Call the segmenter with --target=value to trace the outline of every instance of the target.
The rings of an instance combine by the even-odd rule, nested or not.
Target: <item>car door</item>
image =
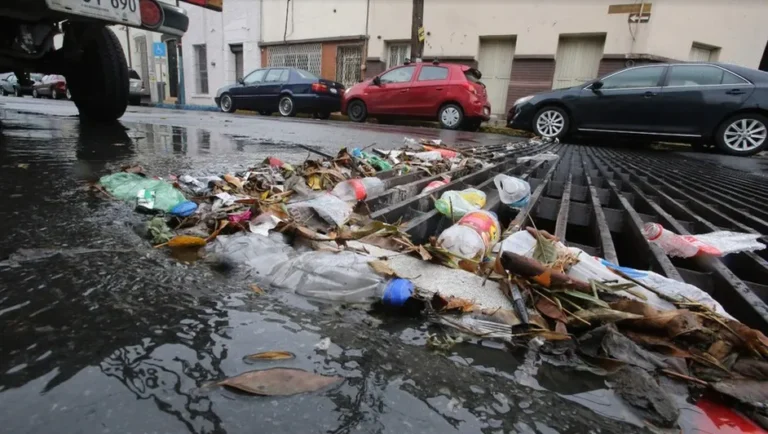
[[[379,84],[371,84],[368,89],[370,97],[368,101],[369,113],[374,114],[386,114],[391,115],[410,114],[408,93],[416,70],[416,65],[407,65],[392,69],[379,76]]]
[[[229,91],[232,96],[236,106],[254,110],[257,109],[258,88],[262,83],[268,69],[259,69],[253,71],[245,77],[244,77],[241,85],[239,86],[232,87]]]
[[[449,81],[450,71],[448,67],[432,65],[422,65],[417,72],[416,80],[411,83],[409,91],[406,94],[408,102],[408,113],[417,116],[433,117],[437,114],[439,107],[446,98],[450,85]]]
[[[671,65],[662,89],[658,107],[659,113],[659,124],[665,133],[672,134],[698,136],[709,134],[722,120],[741,106],[754,90],[754,85],[740,76],[718,66],[705,64],[687,64],[685,65]]]
[[[662,81],[667,66],[660,65],[638,67],[620,71],[596,81],[602,85],[591,84],[580,91],[578,99],[572,102],[575,126],[580,130],[585,131],[634,132],[656,132],[658,98],[660,94]]]
[[[36,90],[38,95],[41,96],[45,96],[46,92],[45,88],[49,80],[50,75],[44,75],[40,81],[33,84],[33,90]]]
[[[278,103],[279,97],[283,84],[288,81],[289,71],[285,68],[274,68],[269,69],[262,84],[258,87],[258,95],[257,102],[259,110],[276,111],[278,110]]]

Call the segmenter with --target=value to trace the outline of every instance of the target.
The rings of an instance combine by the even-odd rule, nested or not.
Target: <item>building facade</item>
[[[459,0],[424,0],[423,24],[425,32],[424,59],[464,63],[481,69],[495,115],[503,115],[516,98],[539,91],[574,85],[627,66],[651,62],[699,60],[728,62],[750,67],[768,67],[768,58],[763,57],[768,41],[768,26],[763,25],[768,13],[768,2],[764,0],[743,0],[733,3],[717,1],[675,0],[634,1],[623,3],[613,0],[477,0],[470,3]],[[293,66],[350,85],[409,59],[413,0],[225,0],[223,14],[187,5],[191,27],[183,39],[185,82],[188,103],[210,103],[216,88],[259,66]],[[169,72],[155,72],[156,80],[167,80]]]

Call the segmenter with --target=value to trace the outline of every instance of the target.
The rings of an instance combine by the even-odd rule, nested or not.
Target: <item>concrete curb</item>
[[[142,103],[141,106],[147,107],[169,109],[196,111],[218,112],[219,110],[216,106],[194,105],[187,104],[183,105],[162,103]]]

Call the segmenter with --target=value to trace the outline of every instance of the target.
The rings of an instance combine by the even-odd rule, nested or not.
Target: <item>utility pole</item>
[[[411,38],[411,55],[410,57],[412,61],[421,61],[423,57],[424,43],[425,35],[424,33],[423,22],[424,0],[412,0],[413,4]]]
[[[180,35],[175,45],[177,50],[178,79],[177,100],[177,105],[185,105],[186,103],[184,79],[183,56],[182,53],[183,52],[182,43],[182,38]],[[176,6],[179,7],[179,0],[176,0]]]

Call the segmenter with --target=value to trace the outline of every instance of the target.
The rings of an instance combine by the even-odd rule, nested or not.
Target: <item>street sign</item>
[[[154,42],[153,45],[153,53],[155,57],[166,57],[167,55],[167,51],[166,44],[162,42]]]
[[[425,39],[425,32],[424,27],[419,27],[418,30],[418,38],[419,42],[423,42]]]

